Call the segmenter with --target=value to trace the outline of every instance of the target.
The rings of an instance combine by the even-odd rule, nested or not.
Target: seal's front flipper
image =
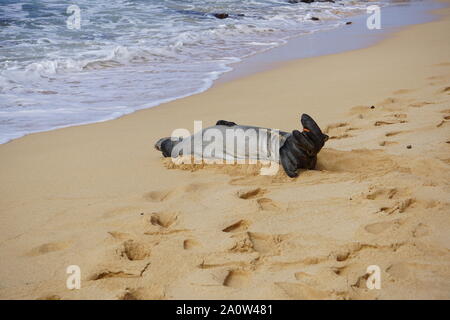
[[[230,127],[232,127],[238,125],[234,122],[222,120],[220,120],[216,122],[216,125],[222,125]]]
[[[289,177],[294,178],[298,176],[298,170],[297,165],[293,160],[292,162],[292,157],[289,153],[289,149],[284,146],[280,149],[280,161],[284,170]]]

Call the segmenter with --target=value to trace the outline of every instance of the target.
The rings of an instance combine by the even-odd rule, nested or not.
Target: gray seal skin
[[[214,132],[221,133],[225,138],[227,130],[238,136],[243,134],[249,129],[253,129],[257,136],[258,149],[253,149],[247,145],[242,150],[240,148],[228,150],[223,142],[223,150],[219,150],[219,154],[214,154],[213,158],[226,160],[229,159],[244,159],[267,160],[281,162],[283,168],[287,175],[293,178],[298,176],[299,169],[314,169],[317,161],[317,155],[320,151],[329,137],[323,133],[315,121],[308,114],[302,114],[300,121],[303,127],[303,131],[294,130],[290,133],[271,129],[251,126],[238,125],[234,122],[222,120],[217,121],[215,126],[209,127],[186,138],[167,137],[159,139],[155,144],[155,148],[162,152],[163,156],[176,158],[188,150],[188,154],[203,157],[203,152],[211,142],[202,138]],[[199,139],[202,143],[200,150],[194,147],[194,139]],[[264,140],[260,140],[263,134]],[[265,142],[259,145],[260,141]]]

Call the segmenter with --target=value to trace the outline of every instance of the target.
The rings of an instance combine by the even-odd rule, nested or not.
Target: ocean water
[[[73,1],[51,0],[0,0],[0,144],[29,133],[68,126],[109,120],[131,112],[204,91],[223,73],[231,70],[232,64],[257,53],[284,44],[289,38],[344,25],[350,15],[363,13],[368,5],[386,3],[348,0],[338,0],[334,3],[329,2],[301,3],[292,4],[285,0],[100,0],[81,0]],[[68,7],[75,4],[80,8],[80,28],[69,28],[67,22],[74,17],[72,12],[67,12]],[[229,13],[229,18],[217,19],[213,13]],[[318,17],[321,21],[313,21],[310,17]]]

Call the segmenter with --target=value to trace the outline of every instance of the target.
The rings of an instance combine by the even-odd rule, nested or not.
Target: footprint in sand
[[[152,213],[149,219],[150,224],[154,226],[157,226],[163,228],[168,228],[174,224],[177,220],[178,218],[178,214],[174,212],[159,212],[157,213]]]
[[[274,235],[270,234],[249,232],[237,234],[232,237],[238,240],[233,245],[229,250],[231,252],[256,252],[263,256],[272,256],[281,254],[281,249],[280,244],[286,239],[287,235],[276,234]]]
[[[409,131],[392,131],[388,132],[384,135],[387,137],[395,136],[403,133],[407,133]]]
[[[272,235],[263,233],[259,233],[249,232],[248,234],[249,238],[253,245],[253,249],[263,255],[271,254],[275,255],[280,253],[280,244],[285,240],[285,235]]]
[[[407,114],[403,113],[396,113],[392,115],[394,117],[398,119],[405,119],[407,118]]]
[[[398,143],[399,142],[392,141],[388,141],[384,140],[386,141],[381,141],[379,144],[379,146],[388,146],[397,145]]]
[[[294,278],[297,280],[302,280],[304,281],[306,279],[314,281],[314,276],[306,272],[300,271],[294,273]]]
[[[340,267],[336,266],[331,268],[331,271],[335,273],[335,274],[339,276],[342,276],[349,270],[349,266],[347,265],[343,265],[345,266],[338,266]]]
[[[122,271],[115,271],[105,270],[99,272],[95,274],[90,277],[90,280],[95,280],[93,281],[99,280],[113,278],[135,278],[140,277],[137,275]]]
[[[144,219],[146,225],[147,231],[144,232],[145,235],[159,236],[190,231],[185,228],[173,228],[179,225],[179,212],[154,212],[149,215],[147,215]]]
[[[125,292],[123,293],[119,296],[119,300],[160,300],[165,298],[165,291],[163,287],[157,285],[151,284],[150,286],[143,288],[138,288],[134,289],[130,288],[125,289]]]
[[[410,277],[412,272],[410,267],[408,263],[405,263],[401,262],[399,263],[395,263],[386,268],[386,272],[392,277],[395,279],[406,279]]]
[[[400,119],[402,120],[397,119],[395,120],[391,120],[383,121],[385,120],[376,121],[374,124],[374,126],[381,126],[397,124],[402,123],[407,123],[407,120]]]
[[[52,294],[54,295],[48,295],[37,298],[37,300],[61,300],[61,297],[58,295]]]
[[[445,124],[450,121],[450,115],[445,115],[447,116],[444,116],[440,123],[435,126],[437,127],[441,127]]]
[[[446,87],[440,90],[440,93],[445,93],[450,94],[450,86],[448,87]]]
[[[357,128],[351,127],[350,128],[349,123],[345,122],[341,122],[337,123],[331,124],[325,128],[324,132],[328,134],[329,135],[329,139],[333,140],[334,139],[338,140],[339,139],[343,139],[352,137],[354,137],[347,132],[349,131],[358,130]]]
[[[390,97],[378,103],[379,109],[383,110],[384,111],[394,112],[403,111],[404,109],[403,104],[410,101],[411,100],[408,100],[396,98],[394,98]]]
[[[341,252],[335,253],[335,257],[336,261],[341,262],[346,261],[350,256],[352,252],[350,251],[345,251]]]
[[[401,224],[401,220],[397,219],[395,220],[382,222],[374,223],[365,226],[364,229],[369,233],[374,234],[378,234],[382,233],[382,232],[394,227],[399,227]]]
[[[341,262],[356,258],[365,250],[373,250],[373,252],[381,252],[381,250],[387,250],[393,252],[395,252],[399,247],[403,246],[403,243],[394,243],[387,245],[380,245],[369,243],[365,243],[356,242],[345,245],[339,249],[330,253],[328,258],[334,258],[337,262]]]
[[[149,256],[150,252],[149,248],[145,245],[144,244],[137,241],[132,240],[128,240],[123,243],[123,247],[122,256],[125,256],[128,260],[133,261],[138,260],[142,260]]]
[[[250,225],[250,222],[246,220],[240,220],[222,229],[223,232],[239,232],[246,231]]]
[[[152,191],[145,194],[143,195],[144,199],[153,202],[161,202],[167,199],[171,195],[171,191]]]
[[[227,287],[236,288],[242,288],[246,286],[250,283],[251,274],[247,271],[235,269],[236,270],[230,270],[226,276],[223,282],[223,285]]]
[[[416,102],[409,104],[409,107],[419,108],[423,107],[427,105],[433,104],[435,103],[431,102],[424,101],[422,102]]]
[[[191,183],[193,184],[189,184],[183,187],[183,191],[186,192],[198,192],[207,188],[208,186],[208,184],[206,183]]]
[[[115,239],[120,240],[124,240],[129,239],[131,235],[130,234],[117,231],[111,231],[107,233],[109,234]]]
[[[103,268],[99,271],[90,276],[88,279],[94,281],[107,279],[120,278],[139,278],[143,276],[143,275],[147,270],[151,263],[149,262],[144,265],[141,264],[139,269],[136,269],[132,272],[114,268]]]
[[[257,188],[255,189],[248,190],[244,190],[238,191],[238,193],[237,194],[240,199],[245,199],[245,200],[249,199],[253,199],[259,197],[263,195],[267,192],[265,189]]]
[[[186,250],[191,250],[199,246],[200,246],[200,244],[197,240],[193,239],[187,239],[183,241],[183,249]]]
[[[57,251],[63,250],[70,246],[71,242],[70,241],[67,241],[63,242],[55,242],[43,244],[39,246],[34,248],[29,252],[26,254],[29,256],[37,256]]]
[[[278,203],[269,198],[261,198],[257,200],[257,204],[258,204],[260,210],[267,211],[278,211],[282,209],[281,204]]]
[[[396,212],[401,213],[405,212],[414,202],[415,201],[411,198],[407,198],[407,199],[396,202],[394,206],[381,207],[379,211],[380,212],[385,214],[388,215],[392,214]]]
[[[260,210],[269,211],[277,211],[281,209],[281,206],[274,201],[268,198],[260,198],[256,200],[257,205]],[[260,197],[267,193],[267,190],[259,188],[255,188],[257,189],[245,190],[239,191],[237,194],[240,199],[246,199],[246,200]]]
[[[231,252],[246,253],[255,251],[253,242],[252,242],[248,232],[244,232],[246,233],[238,233],[232,236],[232,238],[236,240],[235,241],[233,245],[228,251]]]
[[[290,298],[298,300],[316,300],[329,299],[333,296],[326,291],[319,290],[311,286],[304,284],[300,283],[278,282],[273,283],[284,291],[286,295]]]
[[[412,234],[414,238],[418,238],[426,236],[430,234],[430,228],[426,225],[422,223],[419,223],[412,232]]]
[[[446,122],[447,121],[443,120],[437,124],[436,127],[438,128],[443,126]]]
[[[330,133],[332,130],[340,128],[347,127],[349,124],[346,122],[340,122],[338,123],[334,123],[327,126],[324,131],[326,133]]]
[[[146,218],[147,225],[148,230],[144,232],[145,235],[154,236],[159,236],[189,231],[189,229],[183,228],[173,228],[180,224],[178,219],[179,215],[178,212],[153,212],[150,216]]]
[[[343,134],[339,135],[333,135],[329,137],[329,140],[337,140],[341,139],[350,138],[354,136],[346,133]]]
[[[395,188],[382,188],[370,187],[369,190],[365,196],[366,199],[372,200],[376,200],[381,198],[384,199],[393,199],[396,194],[397,196],[398,190]]]
[[[368,279],[370,275],[369,273],[366,273],[361,276],[358,277],[354,283],[354,284],[351,285],[352,288],[365,289],[367,288],[367,279]]]

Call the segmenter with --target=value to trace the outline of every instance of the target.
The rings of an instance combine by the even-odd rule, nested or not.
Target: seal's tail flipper
[[[321,129],[320,128],[314,120],[310,116],[306,114],[302,114],[301,118],[301,122],[303,126],[303,130],[302,134],[303,134],[307,137],[314,143],[316,152],[320,151],[324,144],[329,138],[328,135],[322,133]]]
[[[232,127],[238,125],[234,122],[223,120],[218,120],[216,123],[216,125],[222,125],[230,127]]]
[[[316,122],[314,121],[312,117],[307,114],[302,114],[301,118],[301,122],[305,130],[303,131],[311,132],[316,135],[316,136],[321,137],[323,134],[320,128]]]

